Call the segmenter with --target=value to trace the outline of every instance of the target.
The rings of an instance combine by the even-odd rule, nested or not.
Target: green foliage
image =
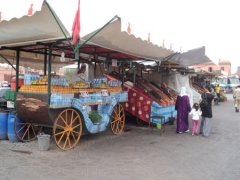
[[[94,124],[99,123],[101,122],[102,118],[100,114],[99,115],[98,111],[92,111],[89,113],[89,117]]]

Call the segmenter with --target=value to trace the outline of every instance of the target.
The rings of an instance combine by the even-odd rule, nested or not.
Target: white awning
[[[183,53],[174,55],[169,61],[172,62],[176,63],[180,65],[189,66],[195,65],[202,64],[210,62],[212,62],[205,54],[205,47],[203,47],[199,48],[193,49]]]
[[[173,51],[166,49],[148,42],[139,38],[137,38],[133,35],[130,35],[126,32],[121,32],[121,22],[120,17],[119,19],[113,22],[106,27],[94,36],[90,41],[90,43],[92,43],[96,45],[119,52],[151,60],[161,60],[166,57],[174,53]],[[84,40],[86,40],[97,31],[95,31],[81,38]]]
[[[60,39],[64,39],[64,32],[68,38],[69,37],[70,37],[69,33],[63,25],[62,23],[53,10],[52,11],[54,15],[53,16],[46,1],[44,1],[43,4],[41,11],[37,11],[34,15],[30,16],[23,16],[23,17],[19,19],[15,18],[10,20],[11,21],[4,21],[0,22],[0,47],[6,46],[8,47],[22,45],[27,45],[34,44],[37,42],[43,42]],[[60,28],[55,19],[54,17],[55,16],[60,24],[61,28]],[[61,30],[62,27],[62,32]]]

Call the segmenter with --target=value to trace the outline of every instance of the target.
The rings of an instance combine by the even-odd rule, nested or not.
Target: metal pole
[[[80,49],[78,47],[75,52],[75,59],[77,60],[78,64],[78,70],[80,67]],[[79,39],[77,42],[78,42],[77,45],[79,43]]]
[[[136,68],[134,64],[134,68],[133,71],[134,69],[133,76],[133,82],[135,86],[136,83]]]
[[[10,61],[8,61],[8,59],[4,57],[4,56],[0,54],[0,57],[4,59],[16,72],[16,69]]]
[[[94,78],[96,78],[96,60],[94,63]]]
[[[16,70],[15,85],[15,91],[18,92],[19,77],[19,65],[20,55],[20,51],[18,48],[16,51]]]
[[[49,46],[48,62],[48,105],[50,105],[50,101],[51,91],[51,68],[52,56],[52,52],[53,44]]]
[[[71,43],[69,39],[65,33],[61,25],[60,24],[60,23],[56,17],[56,15],[51,7],[47,2],[46,0],[44,2],[46,3],[49,9],[55,20],[62,32],[65,38],[66,39],[73,50],[74,52],[75,50],[75,49]]]
[[[124,75],[125,71],[124,66],[125,65],[122,61],[122,87],[123,89],[124,81]]]
[[[44,74],[46,77],[47,69],[47,49],[45,49],[44,54]]]
[[[86,44],[89,40],[90,40],[98,33],[102,30],[114,20],[117,18],[119,18],[116,14],[112,19],[103,26],[97,30],[88,38],[86,38],[88,39],[84,41],[81,45],[77,46],[74,51],[76,50],[76,48],[79,48]]]

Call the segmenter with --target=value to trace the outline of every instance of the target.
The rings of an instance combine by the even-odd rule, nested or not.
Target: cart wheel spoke
[[[33,133],[34,136],[36,136],[36,134],[33,128],[33,126],[31,126]]]
[[[63,137],[66,132],[64,130],[64,132],[61,136],[57,143],[58,145],[60,143]],[[56,138],[56,133],[55,136]]]
[[[70,127],[71,127],[74,122],[80,117],[76,116],[73,120]]]
[[[74,115],[72,110],[71,118],[71,122],[70,127],[72,126],[73,122],[73,117]]]
[[[61,134],[66,132],[67,131],[62,131],[57,133],[56,132],[55,136],[61,135]]]
[[[26,126],[26,124],[24,124],[18,131],[17,129],[17,133],[21,133],[19,132],[24,129]],[[23,124],[22,122],[21,124]]]
[[[27,125],[27,128],[23,135],[23,139],[28,132],[29,130],[29,127],[31,126]]]
[[[74,140],[75,143],[76,141],[76,140],[75,136],[73,132],[71,132],[71,134]],[[77,134],[78,134],[78,133],[77,132]]]
[[[56,126],[61,128],[64,129],[64,127],[58,124],[56,124]]]
[[[62,121],[63,121],[66,126],[68,126],[66,121],[65,120],[61,115],[60,117]]]
[[[76,134],[79,134],[79,132],[73,130],[72,132]]]
[[[117,110],[114,109],[114,115],[117,116],[118,116],[118,114]]]
[[[119,119],[112,121],[111,124],[113,124],[117,122],[118,120]]]
[[[63,148],[65,149],[68,139],[69,135],[69,132],[66,132],[67,135],[66,136],[65,142]]]
[[[72,145],[70,140],[70,136],[71,132],[69,132],[68,137],[69,146],[71,149]]]
[[[30,139],[30,133],[31,127],[30,129],[31,125],[29,125],[27,133],[28,135],[28,139]]]
[[[76,129],[78,127],[82,125],[80,124],[77,125],[73,127],[72,128],[72,129]]]

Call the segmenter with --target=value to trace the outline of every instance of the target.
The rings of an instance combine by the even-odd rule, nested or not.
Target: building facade
[[[226,60],[219,60],[218,64],[210,63],[206,64],[202,64],[193,66],[193,68],[209,72],[219,72],[223,75],[231,75],[231,62]]]

